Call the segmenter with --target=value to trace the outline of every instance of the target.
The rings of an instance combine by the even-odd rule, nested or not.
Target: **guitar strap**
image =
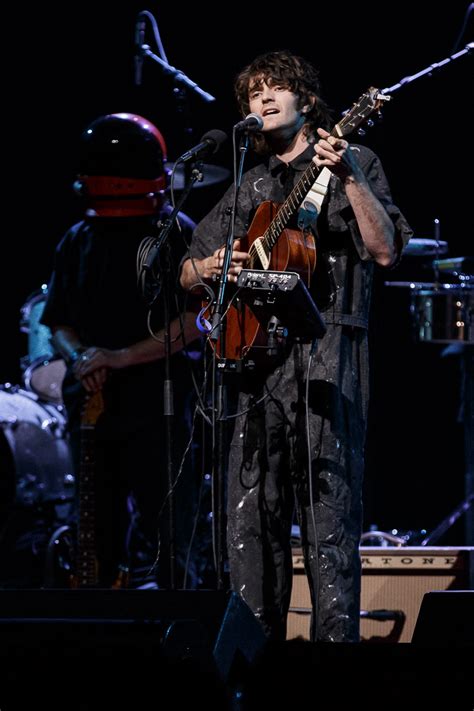
[[[323,167],[316,180],[313,184],[305,198],[298,212],[298,227],[303,230],[307,230],[317,219],[320,213],[322,204],[327,193],[329,182],[331,177],[331,173],[327,167]]]

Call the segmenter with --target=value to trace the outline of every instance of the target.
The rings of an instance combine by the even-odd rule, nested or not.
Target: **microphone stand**
[[[224,589],[224,567],[225,533],[224,519],[225,513],[225,484],[227,473],[227,390],[225,380],[225,368],[226,364],[225,353],[226,321],[224,317],[225,305],[225,293],[232,256],[234,237],[236,209],[238,200],[238,195],[241,183],[245,156],[248,149],[249,141],[247,132],[242,135],[240,146],[240,159],[234,187],[234,196],[226,239],[222,271],[219,281],[219,288],[215,308],[211,322],[212,327],[209,336],[214,342],[220,341],[220,361],[217,365],[216,382],[217,402],[214,406],[217,413],[217,433],[216,442],[213,453],[213,469],[212,486],[214,506],[213,526],[215,546],[217,584],[218,591]],[[214,357],[218,358],[215,352]]]
[[[184,140],[179,152],[183,153],[189,145],[194,144],[193,135],[193,128],[190,121],[190,108],[187,89],[183,86],[175,86],[173,93],[175,101],[176,112],[179,126],[179,131]],[[190,173],[193,166],[191,161],[185,161],[183,168],[184,183],[186,184],[189,179]]]
[[[153,274],[155,262],[163,252],[164,258],[160,267],[163,298],[165,361],[165,378],[163,386],[163,411],[165,422],[165,431],[167,459],[166,463],[168,494],[168,524],[169,578],[171,591],[176,589],[176,528],[174,487],[175,483],[172,442],[174,411],[174,400],[173,385],[171,377],[171,362],[170,305],[169,295],[170,291],[169,275],[170,271],[169,246],[166,242],[171,229],[180,210],[196,181],[202,178],[200,163],[196,163],[191,175],[170,215],[159,223],[160,231],[143,264],[143,269]]]
[[[471,52],[474,48],[474,42],[470,42],[461,50],[442,60],[427,67],[413,75],[404,77],[396,84],[390,87],[385,88],[381,90],[380,94],[390,94],[400,89],[404,86],[426,75],[431,75],[436,70],[438,70],[444,67],[453,61]]]
[[[181,71],[168,63],[154,53],[153,53],[148,44],[143,44],[140,49],[142,55],[150,58],[161,66],[165,73],[174,77],[174,81],[178,84],[182,84],[196,93],[201,98],[208,103],[215,101],[215,97],[202,89]]]
[[[461,57],[470,53],[474,50],[474,42],[470,42],[465,47],[465,48],[438,62],[432,64],[413,75],[406,76],[392,86],[381,89],[379,93],[383,95],[391,94],[399,90],[410,83],[426,75],[431,76],[433,72],[441,69]],[[341,113],[344,115],[351,109],[346,109]]]

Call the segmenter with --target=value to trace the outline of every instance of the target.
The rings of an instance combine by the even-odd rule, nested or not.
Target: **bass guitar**
[[[86,398],[81,415],[80,440],[80,465],[78,477],[78,517],[75,562],[75,571],[71,579],[71,587],[80,588],[97,587],[99,582],[99,573],[96,549],[95,489],[95,430],[97,422],[104,410],[104,402],[102,393],[100,390]]]
[[[63,525],[54,532],[48,544],[45,569],[45,587],[93,588],[99,586],[99,567],[96,550],[96,529],[95,490],[96,486],[95,465],[95,435],[97,422],[104,410],[103,392],[99,391],[86,398],[81,414],[80,435],[80,454],[79,469],[76,478],[78,505],[78,518],[75,536],[74,529],[69,525]],[[111,587],[117,590],[128,586],[128,570],[120,569]]]
[[[81,417],[80,461],[78,501],[78,518],[75,563],[75,571],[71,581],[71,588],[92,588],[99,586],[99,568],[96,550],[96,538],[95,495],[96,480],[95,473],[95,433],[98,420],[104,411],[104,401],[101,389],[86,398]],[[128,570],[119,570],[117,577],[112,585],[112,589],[119,589],[127,587],[128,581]]]

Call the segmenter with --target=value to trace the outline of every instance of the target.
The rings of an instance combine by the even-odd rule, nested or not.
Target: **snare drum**
[[[461,342],[468,343],[474,343],[474,288],[470,286],[462,287],[456,284],[433,285],[434,288],[427,289],[413,290],[411,297],[411,313],[416,336],[419,341],[443,343]]]
[[[52,344],[52,334],[48,327],[39,322],[43,312],[47,295],[47,285],[42,285],[41,289],[33,293],[21,308],[21,331],[28,334],[28,355],[22,359],[22,365],[24,369],[23,380],[24,388],[38,395],[41,399],[59,404],[62,400],[61,388],[66,370],[65,362],[56,352]]]

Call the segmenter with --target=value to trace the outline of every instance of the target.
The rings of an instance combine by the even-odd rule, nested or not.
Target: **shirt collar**
[[[269,161],[269,170],[275,175],[282,171],[288,164],[295,171],[304,171],[314,155],[314,144],[309,144],[306,149],[287,164],[274,155],[270,156]]]

